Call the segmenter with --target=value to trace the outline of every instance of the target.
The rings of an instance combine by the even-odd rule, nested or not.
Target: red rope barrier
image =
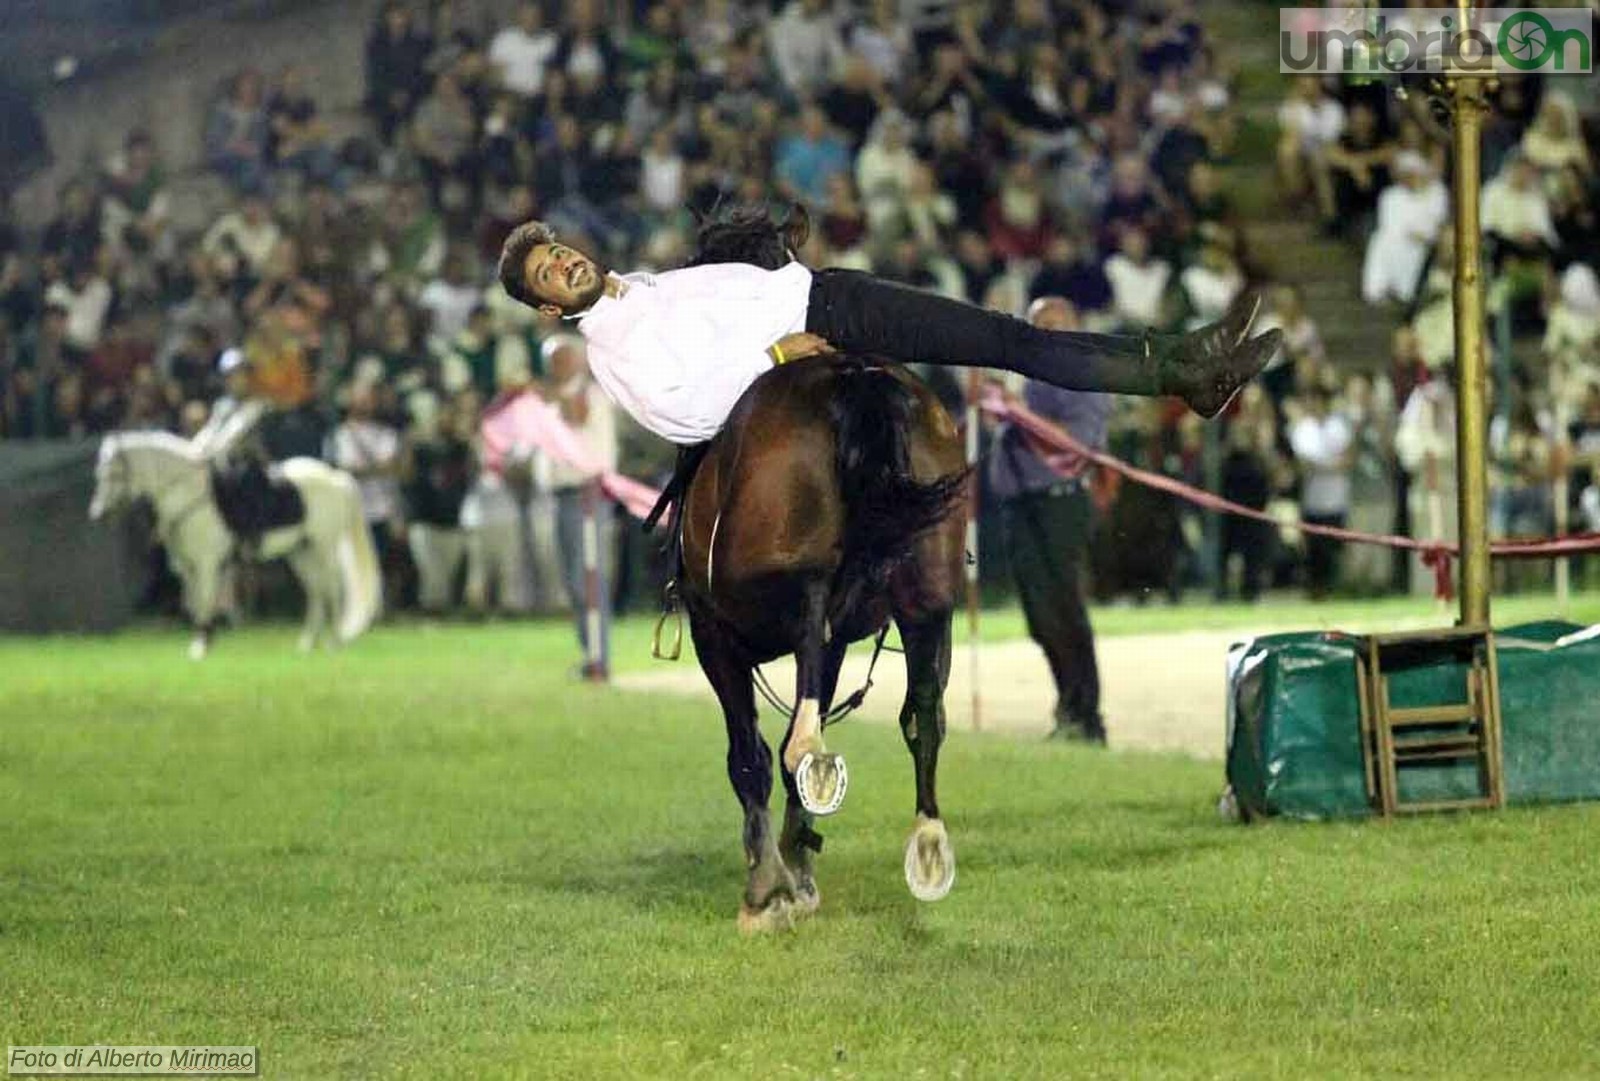
[[[1055,449],[1079,455],[1134,482],[1166,493],[1203,508],[1276,525],[1282,524],[1263,510],[1247,507],[1167,476],[1140,468],[1081,443],[1064,430],[1018,404],[1010,403],[995,389],[985,391],[979,407],[991,417],[1014,424]],[[1351,543],[1371,544],[1421,552],[1423,563],[1435,572],[1437,595],[1448,601],[1454,594],[1452,562],[1459,554],[1459,546],[1453,542],[1421,540],[1397,535],[1371,534],[1333,526],[1301,522],[1298,530]],[[1555,558],[1600,550],[1600,532],[1557,538],[1500,541],[1491,544],[1491,554],[1498,558]]]

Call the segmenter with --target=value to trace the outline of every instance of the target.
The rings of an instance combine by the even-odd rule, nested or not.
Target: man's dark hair
[[[508,295],[527,306],[536,308],[547,302],[529,289],[526,280],[525,268],[528,256],[535,247],[553,243],[556,239],[554,231],[545,223],[535,220],[524,223],[513,230],[504,242],[498,265],[498,278]]]

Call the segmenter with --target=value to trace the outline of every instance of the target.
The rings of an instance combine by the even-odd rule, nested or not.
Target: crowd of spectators
[[[1298,465],[1300,513],[1308,521],[1331,515],[1366,530],[1455,539],[1454,246],[1446,143],[1419,105],[1423,95],[1400,99],[1375,84],[1307,76],[1297,78],[1280,108],[1277,158],[1283,194],[1293,206],[1318,215],[1323,233],[1361,252],[1360,295],[1373,320],[1394,329],[1387,373],[1364,357],[1329,361],[1312,327],[1290,338],[1283,366],[1265,381],[1283,425],[1274,442]],[[1563,77],[1506,76],[1494,88],[1483,141],[1481,209],[1492,419],[1489,432],[1492,534],[1497,538],[1544,537],[1563,532],[1600,530],[1600,491],[1593,486],[1600,451],[1600,327],[1600,187],[1592,147]],[[1355,549],[1345,555],[1345,582],[1367,589],[1384,584],[1380,566]],[[1430,588],[1433,576],[1414,560],[1409,575],[1401,568],[1393,584]],[[1312,589],[1323,585],[1313,568]]]
[[[102,167],[62,185],[55,217],[37,234],[0,217],[0,438],[81,439],[118,427],[198,431],[222,388],[216,358],[240,345],[276,404],[263,436],[273,455],[318,454],[357,469],[397,581],[438,536],[406,527],[516,522],[499,556],[480,555],[475,602],[524,609],[562,604],[559,574],[492,566],[552,543],[547,514],[476,466],[471,444],[485,403],[508,389],[554,390],[546,362],[561,329],[508,299],[491,272],[503,236],[535,215],[619,269],[672,266],[686,257],[696,214],[731,202],[806,203],[816,224],[802,258],[812,265],[848,265],[1015,313],[1040,294],[1065,297],[1088,329],[1185,328],[1214,318],[1259,275],[1224,176],[1240,131],[1232,72],[1202,32],[1192,0],[1113,5],[1086,0],[784,0],[572,0],[499,4],[486,0],[395,1],[383,5],[365,45],[366,92],[360,116],[326,114],[306,71],[242,69],[219,91],[197,140],[227,195],[214,220],[197,234],[176,228],[170,179],[148,134],[134,130]],[[1372,508],[1396,505],[1396,427],[1445,423],[1450,404],[1437,379],[1437,284],[1450,256],[1419,224],[1436,204],[1439,148],[1370,100],[1340,101],[1312,80],[1285,105],[1279,161],[1291,196],[1301,192],[1354,238],[1376,217],[1375,243],[1393,250],[1370,279],[1376,303],[1417,305],[1397,337],[1392,373],[1368,377],[1331,363],[1293,290],[1274,289],[1267,318],[1288,334],[1281,365],[1245,397],[1210,454],[1198,423],[1164,402],[1127,402],[1115,430],[1125,455],[1309,519],[1395,524]],[[1594,239],[1593,171],[1553,93],[1525,106],[1503,187],[1485,210],[1507,241],[1495,263],[1515,300],[1548,320],[1548,350],[1568,374],[1593,361],[1595,275],[1563,255]],[[1305,579],[1314,592],[1363,581],[1317,545],[1303,561],[1278,530],[1228,524],[1217,547],[1243,558],[1242,582],[1196,572],[1222,592]],[[624,471],[650,476],[665,467],[667,449],[620,425]],[[1504,476],[1527,477],[1528,432],[1515,421],[1497,444]],[[1569,393],[1591,417],[1590,456],[1600,449],[1600,398],[1571,373]],[[456,604],[456,593],[430,577],[419,593],[430,607]],[[1184,520],[1173,544],[1198,552],[1194,523]],[[1505,520],[1528,525],[1532,504],[1519,495]],[[1528,209],[1529,191],[1551,193],[1542,219]],[[526,484],[552,491],[537,462]],[[1427,469],[1449,471],[1432,443]]]

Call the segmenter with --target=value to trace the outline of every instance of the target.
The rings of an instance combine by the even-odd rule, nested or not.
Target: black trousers
[[[998,368],[1073,390],[1153,395],[1163,393],[1159,364],[1147,357],[1143,337],[1043,330],[1014,317],[851,270],[827,269],[814,273],[805,329],[824,338],[840,351],[875,354],[899,361],[940,365]]]
[[[1104,731],[1100,711],[1100,689],[1093,633],[1083,598],[1084,571],[1087,555],[1092,510],[1087,489],[1080,485],[1066,489],[1022,494],[1003,503],[1003,520],[1008,556],[1021,600],[1030,636],[1045,653],[1058,691],[1057,723],[1076,723],[1092,733]]]
[[[1308,591],[1313,599],[1320,599],[1328,594],[1337,582],[1341,542],[1324,536],[1307,534],[1305,538],[1306,547]],[[1343,514],[1320,514],[1302,513],[1303,521],[1310,524],[1343,528],[1347,517]]]

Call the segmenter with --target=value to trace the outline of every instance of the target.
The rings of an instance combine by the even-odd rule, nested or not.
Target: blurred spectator
[[[284,68],[266,107],[269,130],[266,147],[266,158],[271,167],[299,172],[306,180],[338,185],[341,181],[337,158],[327,126],[319,116],[318,107],[305,84],[305,72],[299,65],[290,65]]]
[[[1059,295],[1070,303],[1080,318],[1091,319],[1110,310],[1114,299],[1113,287],[1091,245],[1082,238],[1070,233],[1064,233],[1050,238],[1044,257],[1030,283],[1030,296]]]
[[[1297,366],[1306,359],[1319,366],[1326,360],[1326,354],[1318,326],[1306,310],[1299,289],[1287,285],[1274,288],[1268,295],[1266,304],[1256,323],[1261,332],[1280,328],[1283,332],[1283,347],[1278,356],[1271,360],[1260,378],[1262,385],[1274,402],[1281,403],[1295,390]]]
[[[1331,220],[1332,231],[1345,235],[1359,235],[1364,229],[1365,219],[1380,210],[1380,195],[1390,184],[1390,166],[1395,162],[1396,148],[1383,132],[1377,115],[1368,103],[1356,102],[1351,105],[1346,129],[1325,153],[1331,180],[1332,206],[1324,208]]]
[[[564,332],[545,340],[542,349],[552,397],[560,412],[561,418],[578,436],[589,459],[601,470],[615,471],[618,459],[616,410],[589,375],[582,337]],[[586,658],[592,655],[588,620],[584,540],[585,488],[597,479],[570,465],[554,462],[551,475],[557,514],[557,543],[561,558],[562,577],[577,625],[579,643]],[[608,670],[614,542],[612,504],[594,491],[591,506],[596,532],[596,600],[599,613],[598,672],[586,661],[583,674],[588,678]]]
[[[558,37],[554,30],[545,26],[542,0],[524,0],[518,5],[515,22],[496,33],[489,47],[489,59],[496,70],[503,86],[524,99],[538,96],[543,89],[546,70],[558,48]]]
[[[215,261],[225,277],[231,278],[242,275],[257,276],[263,271],[282,237],[281,229],[271,215],[266,199],[258,193],[246,193],[234,209],[223,213],[206,232],[201,242],[201,249]]]
[[[164,259],[167,253],[170,202],[164,171],[157,160],[149,134],[137,129],[125,139],[122,152],[109,162],[103,180],[101,219],[104,239],[122,250],[139,255],[159,253]]]
[[[45,227],[40,244],[41,252],[46,258],[46,270],[64,270],[67,266],[91,261],[102,242],[104,230],[101,221],[99,205],[90,186],[79,180],[64,185],[59,194],[57,213]]]
[[[432,337],[441,345],[450,342],[466,327],[470,314],[483,304],[483,290],[473,279],[470,257],[465,249],[458,248],[450,252],[445,261],[442,275],[428,282],[417,297],[417,305],[430,316]]]
[[[566,0],[564,21],[552,65],[575,81],[590,77],[597,83],[620,79],[622,75],[620,57],[611,38],[602,25],[597,0]]]
[[[450,211],[464,211],[476,204],[477,161],[474,153],[477,127],[471,103],[452,74],[444,73],[435,80],[432,92],[422,100],[413,117],[410,129],[411,143],[423,172],[434,207]]]
[[[1524,157],[1513,154],[1493,181],[1484,187],[1482,201],[1482,227],[1493,244],[1495,263],[1507,276],[1522,279],[1511,287],[1515,293],[1525,293],[1543,286],[1543,270],[1560,241],[1556,235],[1549,203],[1541,186],[1537,168]]]
[[[1576,165],[1569,165],[1553,177],[1550,183],[1551,211],[1556,232],[1562,242],[1555,256],[1555,266],[1562,270],[1578,259],[1594,260],[1596,252],[1600,252],[1600,210],[1596,204],[1597,188]]]
[[[473,477],[472,430],[453,409],[430,394],[417,396],[413,411],[413,424],[405,437],[401,470],[407,509],[407,536],[410,553],[418,574],[418,602],[423,611],[437,613],[447,610],[455,602],[455,583],[466,562],[467,536],[461,525],[461,509]]]
[[[787,195],[813,205],[821,205],[826,199],[830,177],[850,171],[850,153],[844,142],[828,129],[826,118],[819,107],[808,105],[801,109],[799,120],[794,131],[780,140],[774,165],[774,178]]]
[[[1023,159],[1011,164],[1005,171],[998,190],[984,214],[984,222],[991,247],[1001,257],[1007,259],[1037,259],[1044,255],[1054,233],[1036,167],[1029,160]]]
[[[855,177],[858,190],[865,205],[870,232],[886,239],[894,238],[899,231],[898,222],[909,191],[918,161],[910,146],[910,124],[899,112],[889,112],[882,116],[856,158]]]
[[[861,58],[882,85],[893,88],[899,86],[912,59],[913,41],[911,29],[901,17],[897,0],[870,0],[868,16],[855,22],[849,30],[848,41],[850,50]]]
[[[1334,410],[1328,388],[1316,385],[1288,405],[1288,437],[1301,475],[1301,518],[1306,524],[1344,527],[1350,510],[1353,429],[1346,417]],[[1312,600],[1325,600],[1337,582],[1341,542],[1322,536],[1308,534],[1306,538],[1308,592]]]
[[[885,91],[878,76],[864,58],[853,52],[846,55],[841,77],[818,97],[818,103],[833,126],[847,135],[852,147],[859,149],[874,128],[874,124],[890,110],[903,121],[903,116]]]
[[[478,303],[470,312],[463,326],[451,338],[443,354],[441,380],[445,389],[453,393],[469,388],[474,389],[483,400],[492,400],[503,386],[498,371],[498,344],[493,333],[491,312],[487,306]]]
[[[1570,416],[1580,404],[1588,386],[1600,382],[1600,279],[1588,264],[1572,263],[1560,278],[1558,299],[1551,309],[1542,346],[1543,354],[1551,368],[1551,388],[1555,406],[1559,412]]]
[[[1448,365],[1421,384],[1407,398],[1399,418],[1394,445],[1400,465],[1407,473],[1409,535],[1428,541],[1453,542],[1457,534],[1456,478],[1456,413],[1453,365]],[[1410,582],[1413,593],[1431,594],[1434,589],[1434,572],[1423,564],[1420,554],[1412,553]]]
[[[403,524],[399,485],[401,443],[397,430],[377,417],[378,399],[374,385],[359,381],[349,388],[346,416],[330,435],[327,457],[330,463],[355,477],[360,493],[363,512],[385,571],[390,600],[394,597],[395,566],[392,555]]]
[[[958,222],[962,229],[982,229],[993,186],[988,167],[969,144],[955,113],[942,110],[928,120],[931,162],[939,188],[950,194],[956,205]]]
[[[1178,278],[1189,313],[1188,325],[1192,328],[1219,319],[1244,286],[1244,278],[1235,258],[1231,236],[1219,231],[1202,248],[1197,262],[1184,270]]]
[[[86,352],[92,350],[99,344],[114,298],[112,288],[101,268],[102,262],[98,249],[96,258],[74,262],[68,269],[66,277],[51,284],[45,292],[45,304],[59,308],[66,313],[65,339],[73,348]]]
[[[1121,250],[1106,260],[1105,275],[1112,288],[1114,314],[1123,322],[1134,326],[1155,327],[1163,324],[1162,312],[1163,300],[1172,277],[1172,266],[1164,260],[1151,257],[1148,238],[1138,228],[1123,232]]]
[[[843,44],[837,21],[832,13],[830,0],[790,0],[780,15],[772,21],[768,33],[774,65],[787,91],[796,99],[807,99],[819,92],[831,79],[839,64],[843,53]]]
[[[1359,532],[1382,535],[1393,531],[1396,493],[1394,480],[1393,453],[1395,406],[1387,382],[1374,382],[1371,377],[1359,373],[1349,376],[1340,408],[1350,425],[1352,436],[1350,468],[1351,488],[1348,527]],[[1344,545],[1343,578],[1345,586],[1365,594],[1386,591],[1392,579],[1391,555],[1383,547],[1367,544]]]
[[[1433,174],[1430,164],[1419,155],[1404,151],[1394,157],[1393,171],[1398,182],[1384,189],[1377,200],[1377,226],[1367,246],[1362,273],[1362,297],[1373,305],[1389,299],[1409,304],[1416,295],[1422,271],[1435,241],[1449,219],[1449,196],[1442,182]]]
[[[1279,173],[1286,192],[1296,198],[1312,193],[1325,222],[1334,221],[1336,207],[1327,156],[1336,145],[1345,128],[1346,118],[1343,106],[1328,94],[1320,76],[1306,75],[1294,79],[1289,97],[1280,107],[1278,114],[1280,133],[1277,151]]]
[[[391,143],[397,130],[408,121],[430,84],[425,64],[433,46],[426,34],[414,26],[410,7],[399,0],[389,0],[383,6],[366,47],[366,106],[376,121],[381,139],[386,144]]]
[[[1593,175],[1592,158],[1584,138],[1576,108],[1571,98],[1562,92],[1552,91],[1545,94],[1533,122],[1524,133],[1521,143],[1521,156],[1545,175],[1554,175],[1569,167],[1575,167],[1585,179]]]
[[[261,192],[266,182],[267,154],[270,129],[265,105],[262,78],[258,71],[246,67],[234,77],[225,96],[212,105],[207,119],[204,139],[207,162],[211,169],[229,180],[239,190],[249,193]]]
[[[1490,531],[1493,538],[1549,536],[1554,526],[1550,485],[1555,456],[1551,438],[1541,427],[1531,403],[1523,400],[1516,403],[1508,415],[1496,417],[1490,429]]]
[[[1241,410],[1228,427],[1226,448],[1221,467],[1220,495],[1232,502],[1258,510],[1265,510],[1272,496],[1272,469],[1276,456],[1276,426],[1271,404],[1257,385],[1241,394]],[[1232,556],[1239,556],[1239,597],[1247,603],[1255,602],[1268,581],[1275,529],[1271,523],[1229,514],[1221,517],[1215,598],[1222,601],[1232,594]]]

